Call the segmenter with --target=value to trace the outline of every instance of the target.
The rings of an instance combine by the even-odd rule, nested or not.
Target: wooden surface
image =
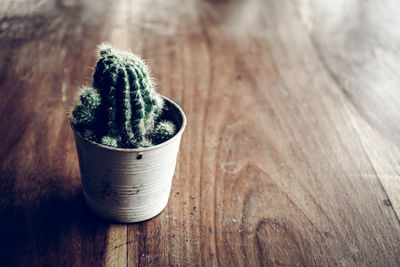
[[[273,266],[400,266],[400,261],[400,33],[400,3],[394,0],[372,1],[285,0],[251,1],[139,1],[9,0],[0,2],[0,168],[0,265],[11,266],[166,266]],[[108,41],[120,48],[128,48],[146,58],[153,70],[160,93],[177,101],[187,113],[188,125],[182,141],[169,204],[160,215],[147,222],[127,225],[110,223],[93,215],[84,204],[73,136],[67,118],[79,86],[90,81],[96,59],[94,49],[101,41]]]

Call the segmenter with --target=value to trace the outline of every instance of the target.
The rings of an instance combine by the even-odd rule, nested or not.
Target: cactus
[[[101,98],[100,100],[100,96],[98,93],[94,88],[84,86],[86,87],[81,88],[80,93],[80,98],[82,105],[87,107],[88,108],[93,110],[97,108],[100,104]]]
[[[118,147],[118,139],[113,137],[111,137],[107,135],[105,136],[103,136],[101,140],[101,143],[108,146],[113,147]]]
[[[89,126],[93,124],[95,120],[95,115],[92,109],[90,109],[83,105],[79,105],[73,110],[72,115],[72,119],[74,124],[84,126]]]
[[[166,126],[164,121],[155,125],[163,110],[163,99],[155,90],[148,66],[137,56],[129,52],[120,51],[108,45],[101,44],[98,49],[99,57],[95,70],[92,87],[87,86],[82,88],[79,94],[81,103],[72,111],[72,123],[82,132],[84,137],[90,140],[99,142],[107,146],[128,148],[145,147],[152,146],[153,136],[156,144],[173,136],[175,129],[173,123],[169,122],[169,130],[162,130]]]
[[[175,133],[175,126],[172,122],[168,121],[161,121],[156,127],[152,134],[152,138],[156,144],[158,144],[163,142],[171,138]]]

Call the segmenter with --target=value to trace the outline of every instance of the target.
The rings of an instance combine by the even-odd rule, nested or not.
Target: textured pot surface
[[[180,142],[186,123],[185,115],[179,107],[169,99],[164,98],[168,109],[169,117],[173,120],[179,130],[174,137],[167,141],[154,147],[138,149],[130,149],[112,148],[86,140],[73,127],[81,174],[82,178],[83,192],[88,206],[96,213],[105,218],[120,222],[137,222],[149,219],[160,213],[166,206],[169,198]]]

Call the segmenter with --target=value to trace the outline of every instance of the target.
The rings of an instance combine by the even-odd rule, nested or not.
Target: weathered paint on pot
[[[78,156],[84,195],[87,205],[96,213],[102,217],[116,221],[126,223],[143,221],[158,215],[166,206],[169,198],[180,142],[186,123],[186,118],[181,108],[169,99],[164,97],[169,116],[175,123],[179,130],[175,136],[163,143],[149,148],[133,149],[112,148],[84,139],[72,124]]]

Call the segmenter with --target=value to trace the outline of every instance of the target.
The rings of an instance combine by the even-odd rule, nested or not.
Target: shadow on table
[[[15,186],[15,177],[2,174],[0,182],[0,235],[0,262],[2,266],[77,266],[81,265],[88,266],[99,266],[104,264],[105,251],[107,244],[107,231],[110,224],[94,215],[86,206],[80,187],[73,189],[68,184],[68,180],[63,177],[53,178],[43,178],[38,182],[29,181],[27,186]]]

